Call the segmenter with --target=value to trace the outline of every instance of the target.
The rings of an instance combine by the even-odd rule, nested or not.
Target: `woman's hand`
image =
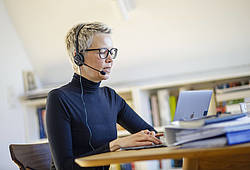
[[[110,143],[110,151],[114,151],[121,148],[126,147],[131,147],[142,146],[156,144],[162,144],[162,142],[156,137],[164,135],[162,134],[156,134],[154,133],[156,132],[147,130],[143,130],[139,132],[126,137],[119,138],[111,142]]]

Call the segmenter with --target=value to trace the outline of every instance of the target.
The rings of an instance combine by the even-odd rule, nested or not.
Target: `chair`
[[[50,169],[51,155],[48,143],[40,143],[36,144],[13,144],[9,145],[10,152],[12,160],[19,166],[20,170],[28,170],[26,169],[35,170],[48,170]]]

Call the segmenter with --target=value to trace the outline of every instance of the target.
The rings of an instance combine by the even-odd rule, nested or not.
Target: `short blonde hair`
[[[102,33],[111,34],[111,28],[104,24],[99,22],[93,22],[91,23],[81,23],[74,26],[69,30],[66,36],[65,41],[68,54],[69,54],[70,60],[71,61],[74,72],[78,73],[79,75],[79,66],[76,65],[74,61],[74,57],[76,49],[75,47],[76,43],[76,34],[78,30],[79,30],[81,26],[82,28],[79,33],[78,38],[78,50],[83,52],[84,55],[84,51],[90,47],[92,43],[94,34],[97,33]]]

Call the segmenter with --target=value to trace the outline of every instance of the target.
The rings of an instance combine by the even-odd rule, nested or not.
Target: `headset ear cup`
[[[74,61],[77,66],[82,66],[84,63],[84,56],[82,54],[76,53],[74,57]]]

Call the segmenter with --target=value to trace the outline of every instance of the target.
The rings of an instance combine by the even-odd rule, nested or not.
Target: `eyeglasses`
[[[118,50],[117,48],[111,48],[110,50],[106,48],[100,48],[96,49],[87,49],[84,51],[94,51],[99,50],[99,57],[102,59],[106,59],[110,53],[111,58],[114,59],[116,58]],[[81,52],[83,52],[82,50]]]

